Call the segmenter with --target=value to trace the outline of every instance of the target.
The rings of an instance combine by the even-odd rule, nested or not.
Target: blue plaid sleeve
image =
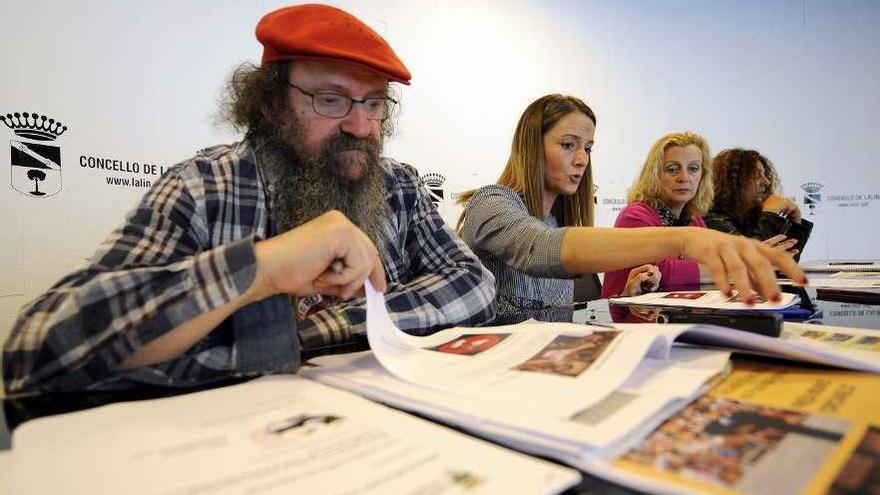
[[[117,371],[118,365],[143,345],[195,317],[233,301],[249,288],[256,274],[255,243],[258,233],[224,217],[253,220],[255,208],[261,201],[255,195],[256,168],[234,180],[220,180],[234,169],[207,162],[178,165],[163,176],[128,216],[124,224],[103,243],[89,265],[69,275],[23,309],[4,347],[3,373],[6,390],[11,393],[24,391],[104,389],[130,386],[132,381],[168,385],[192,385],[232,373],[241,358],[232,325],[223,325],[181,357],[170,362],[130,372]],[[228,213],[219,208],[225,196],[236,196],[240,210]],[[287,328],[286,344],[293,350],[294,330]],[[277,317],[292,327],[292,311]]]

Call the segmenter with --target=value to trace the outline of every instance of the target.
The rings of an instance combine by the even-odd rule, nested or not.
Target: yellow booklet
[[[738,493],[761,494],[877,493],[880,483],[880,376],[858,372],[767,364],[755,361],[737,360],[732,373],[711,390],[664,423],[639,444],[613,463],[616,470],[638,476],[656,488],[673,492]]]

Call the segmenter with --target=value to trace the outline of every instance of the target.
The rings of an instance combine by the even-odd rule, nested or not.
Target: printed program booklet
[[[517,325],[474,329],[449,329],[428,338],[411,337],[398,330],[389,319],[381,295],[368,289],[368,333],[373,351],[351,355],[327,356],[311,361],[318,366],[305,370],[306,376],[406,410],[410,410],[462,428],[477,435],[523,451],[549,457],[619,483],[651,492],[703,492],[708,485],[694,484],[679,471],[672,477],[637,453],[660,443],[657,436],[676,416],[711,402],[721,387],[731,387],[731,378],[726,376],[727,352],[670,344],[682,335],[688,340],[825,365],[880,373],[880,340],[867,331],[786,324],[779,339],[724,328],[698,325],[620,325],[611,329],[570,324],[529,322]],[[551,389],[567,398],[580,396],[585,407],[574,407],[575,400],[548,397],[548,383],[526,381],[519,375],[525,372],[568,378],[568,391],[558,382]],[[596,369],[589,381],[577,379],[612,359],[633,360],[624,366],[627,376],[617,384],[618,375]],[[880,385],[878,375],[821,368],[812,372],[833,377],[844,376]],[[793,471],[787,475],[789,488],[812,481],[812,472]],[[736,483],[719,489],[753,493],[754,485]],[[773,369],[792,369],[784,364],[768,368],[767,377],[754,377],[757,383],[779,376]],[[740,420],[745,416],[732,413],[719,416],[721,423]],[[864,410],[867,417],[880,415],[876,400]],[[518,384],[520,402],[505,389],[510,382]],[[720,427],[712,426],[705,435],[719,435]],[[424,352],[442,355],[440,359],[422,358]],[[750,410],[756,406],[749,403],[740,407]],[[423,366],[423,359],[435,367]]]
[[[402,494],[556,494],[576,484],[582,476],[575,470],[503,448],[300,376],[271,376],[246,383],[169,398],[113,404],[93,409],[26,421],[14,431],[7,472],[0,483],[6,493],[19,495],[68,494],[318,494],[385,493]]]

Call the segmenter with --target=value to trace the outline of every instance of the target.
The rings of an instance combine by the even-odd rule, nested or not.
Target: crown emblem
[[[436,188],[440,187],[445,183],[446,179],[445,177],[438,173],[431,172],[424,175],[422,179],[428,187]]]
[[[814,181],[802,183],[801,188],[805,193],[803,198],[803,202],[808,208],[809,215],[813,215],[817,206],[821,201],[821,197],[820,190],[824,188],[824,184]]]
[[[823,184],[816,182],[807,182],[803,184],[802,183],[801,187],[805,192],[810,194],[814,194],[820,191],[824,186]]]
[[[67,127],[51,118],[34,113],[22,112],[17,112],[10,114],[0,115],[0,120],[16,134],[21,137],[42,141],[53,141],[67,130]]]

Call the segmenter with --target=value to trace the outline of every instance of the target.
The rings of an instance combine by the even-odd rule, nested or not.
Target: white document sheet
[[[751,307],[740,301],[737,294],[731,297],[725,296],[720,290],[694,290],[692,291],[654,292],[629,297],[621,297],[608,299],[611,304],[617,304],[649,306],[684,307],[732,310],[742,310],[761,311],[782,309],[791,306],[796,302],[794,293],[782,293],[780,301],[775,303],[770,301],[765,301],[759,297],[759,301]]]
[[[680,341],[735,350],[739,352],[783,358],[796,361],[819,364],[847,369],[876,373],[880,373],[880,336],[877,331],[851,328],[825,326],[790,322],[784,322],[781,336],[777,338],[711,325],[691,325],[676,338]],[[663,326],[659,325],[620,324],[616,326],[622,329],[644,328],[644,331],[650,331],[649,326]]]
[[[298,376],[277,376],[228,387],[171,398],[115,404],[84,411],[25,422],[14,432],[10,468],[11,479],[2,480],[7,493],[19,495],[38,494],[292,494],[359,494],[363,493],[424,494],[459,494],[558,493],[580,480],[578,471],[516,453]]]
[[[479,328],[451,328],[426,337],[410,336],[399,330],[389,317],[382,294],[375,291],[368,282],[366,287],[368,340],[377,360],[390,372],[401,379],[428,388],[549,417],[564,419],[595,404],[622,386],[645,357],[667,358],[674,336],[683,329],[668,325],[653,332],[623,332],[613,329],[568,323],[527,322],[515,325]]]
[[[696,397],[713,377],[724,375],[729,357],[729,352],[689,348],[675,348],[667,360],[646,358],[620,388],[592,407],[570,417],[561,419],[507,406],[420,386],[398,379],[382,367],[371,351],[355,354],[324,356],[309,361],[318,366],[305,368],[302,373],[308,377],[401,408],[414,411],[466,429],[482,436],[518,449],[572,463],[585,456],[611,456],[635,442],[660,422]],[[541,391],[524,391],[537,401],[544,400]]]

